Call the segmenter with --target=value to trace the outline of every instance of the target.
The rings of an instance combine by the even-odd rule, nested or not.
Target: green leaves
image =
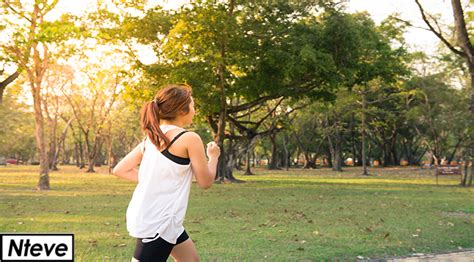
[[[37,42],[48,43],[58,43],[63,42],[72,38],[77,38],[86,33],[80,28],[75,25],[74,21],[71,16],[67,15],[63,15],[60,19],[55,21],[49,22],[50,21],[45,21],[39,25],[39,31],[36,38]]]

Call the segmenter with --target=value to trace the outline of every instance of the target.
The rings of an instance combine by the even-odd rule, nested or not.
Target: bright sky
[[[431,32],[427,30],[427,27],[421,17],[419,9],[414,0],[349,0],[348,9],[351,12],[364,11],[368,11],[372,18],[376,23],[380,23],[384,19],[391,14],[395,13],[399,13],[401,18],[412,23],[414,27],[409,28],[405,34],[405,38],[407,42],[413,50],[421,50],[430,54],[434,53],[439,42],[438,38]],[[420,0],[426,12],[435,15],[440,15],[441,21],[443,25],[450,25],[454,24],[453,15],[450,1],[444,0]]]

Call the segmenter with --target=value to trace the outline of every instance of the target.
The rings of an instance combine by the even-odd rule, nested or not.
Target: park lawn
[[[237,171],[237,177],[248,182],[239,184],[217,184],[208,190],[202,190],[193,184],[185,226],[191,237],[195,242],[202,261],[315,261],[332,259],[354,260],[358,256],[369,258],[379,258],[408,255],[412,253],[436,253],[470,248],[474,248],[474,203],[472,199],[474,188],[463,188],[456,186],[459,177],[443,177],[438,187],[430,171],[413,168],[371,168],[372,177],[359,177],[360,168],[347,168],[341,173],[335,173],[328,169],[277,171],[258,169],[255,176],[241,176]],[[0,167],[0,232],[73,232],[75,239],[75,261],[130,261],[135,241],[127,234],[125,226],[125,212],[135,185],[107,174],[105,167],[94,174],[85,173],[74,167],[62,166],[60,171],[50,174],[52,191],[40,192],[33,190],[38,178],[37,167],[27,166]]]

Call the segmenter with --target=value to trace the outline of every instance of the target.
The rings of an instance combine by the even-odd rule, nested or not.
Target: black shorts
[[[151,242],[143,243],[141,238],[137,238],[136,246],[134,254],[134,258],[142,262],[155,261],[159,262],[163,261],[165,262],[169,256],[174,246],[186,241],[189,237],[185,230],[178,238],[176,244],[172,244],[166,241],[160,237],[155,240]]]

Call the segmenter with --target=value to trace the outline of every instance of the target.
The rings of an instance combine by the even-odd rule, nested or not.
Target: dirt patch
[[[474,262],[474,250],[470,250],[468,251],[456,252],[441,254],[421,254],[417,256],[401,258],[388,259],[384,261],[391,262],[452,262]]]
[[[367,259],[359,258],[355,261],[362,262],[474,262],[474,249],[468,249],[461,251],[456,251],[447,253],[439,254],[428,254],[416,253],[410,256],[405,257],[401,257],[380,259]]]
[[[442,212],[442,216],[453,217],[465,219],[474,220],[474,213],[470,213],[459,211],[455,212]]]

